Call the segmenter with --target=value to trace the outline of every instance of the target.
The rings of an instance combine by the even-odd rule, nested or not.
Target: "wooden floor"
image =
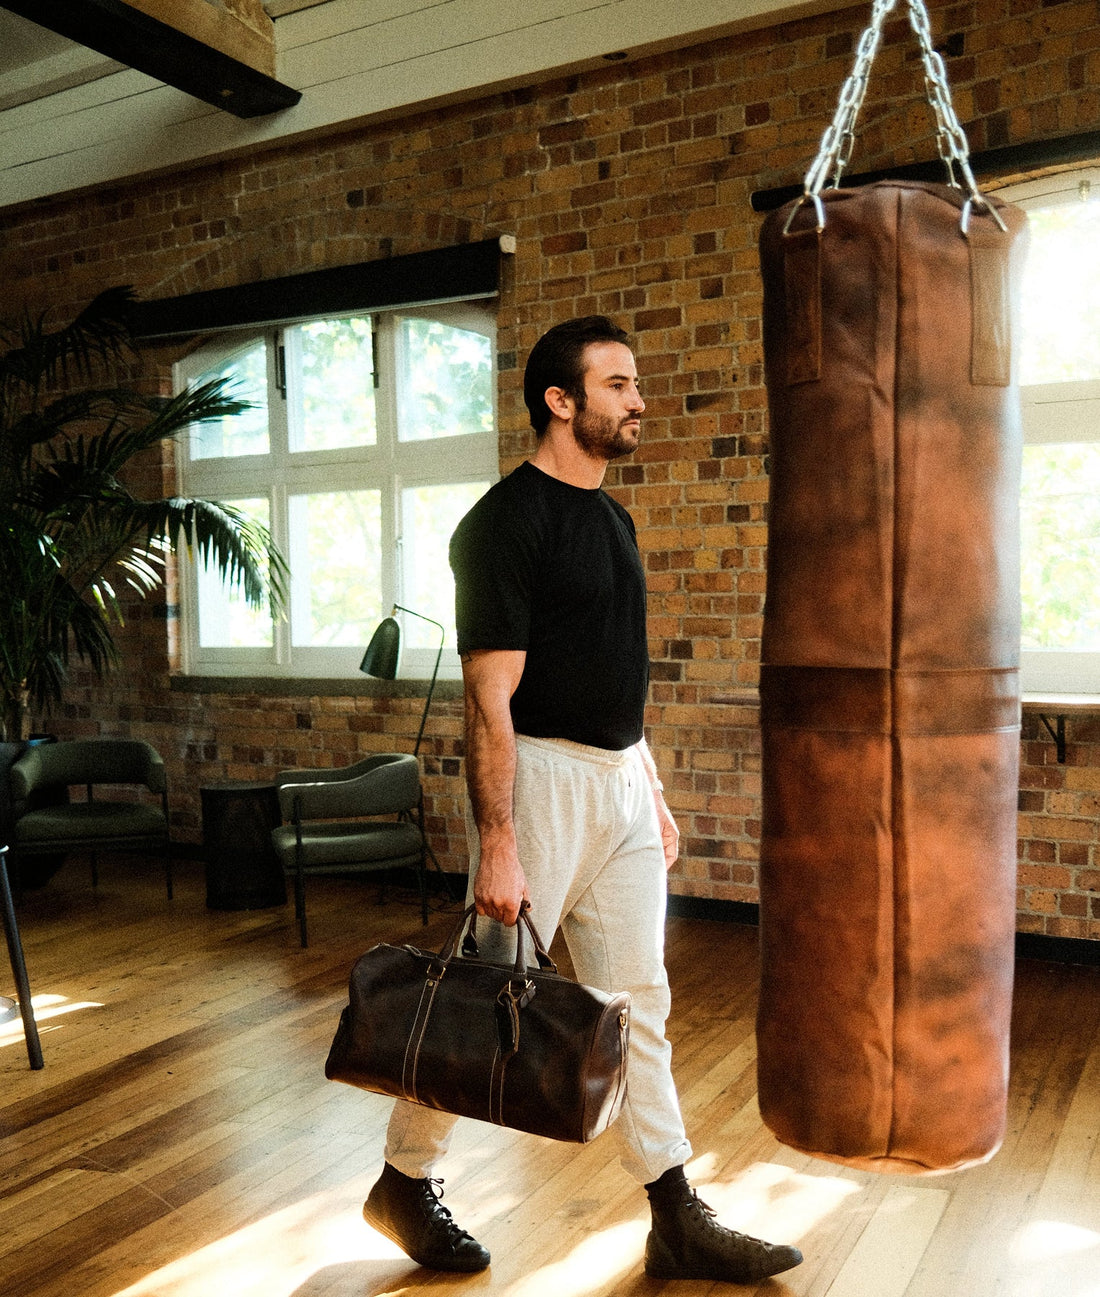
[[[380,938],[438,946],[454,915],[437,913],[424,931],[411,897],[393,893],[382,909],[372,882],[327,879],[314,885],[310,950],[300,950],[289,907],[239,913],[207,911],[200,865],[183,864],[175,902],[166,902],[156,867],[120,858],[104,862],[98,895],[92,893],[82,861],[70,862],[46,888],[25,893],[20,915],[46,1061],[43,1072],[29,1070],[18,1019],[0,1033],[0,1294],[17,1297],[370,1297],[399,1293],[563,1297],[750,1291],[703,1284],[649,1282],[640,1269],[648,1218],[643,1195],[619,1169],[610,1139],[579,1149],[464,1122],[445,1167],[448,1206],[493,1252],[493,1267],[478,1277],[446,1277],[421,1271],[363,1223],[359,1209],[379,1167],[388,1102],[324,1080],[322,1068],[355,955]],[[1005,1147],[988,1166],[950,1176],[912,1179],[852,1172],[781,1148],[760,1124],[754,1090],[755,930],[680,919],[669,924],[675,1065],[695,1157],[688,1173],[729,1225],[802,1246],[805,1264],[758,1290],[778,1297],[1096,1297],[1100,1284],[1100,971],[1024,961],[1018,970],[1011,1119]],[[0,992],[12,990],[0,964]]]

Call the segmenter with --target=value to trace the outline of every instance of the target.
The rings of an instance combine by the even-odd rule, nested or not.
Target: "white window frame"
[[[1100,442],[1100,380],[1020,385],[1021,415],[1024,444]],[[1100,652],[1021,648],[1021,686],[1024,693],[1065,694],[1100,694]],[[1080,201],[1080,187],[1083,182],[1091,185],[1092,201],[1100,201],[1100,166],[1066,171],[1006,187],[997,195],[1024,208],[1043,208]]]
[[[413,606],[405,596],[402,492],[410,487],[496,481],[499,476],[499,443],[496,428],[496,390],[495,303],[489,301],[454,302],[325,314],[308,318],[373,318],[376,369],[379,376],[375,394],[377,440],[374,446],[290,452],[285,401],[276,400],[278,356],[285,328],[305,322],[300,317],[282,324],[223,332],[174,365],[176,391],[220,363],[227,353],[263,336],[267,341],[270,453],[263,455],[191,458],[189,436],[176,443],[177,478],[184,494],[226,501],[267,496],[270,502],[272,538],[290,561],[288,500],[291,495],[327,490],[381,489],[382,617],[396,604]],[[399,441],[397,427],[400,321],[410,318],[428,318],[489,337],[493,415],[490,431],[421,440]],[[293,645],[290,615],[274,624],[271,647],[206,647],[199,645],[197,560],[180,557],[180,663],[184,674],[203,676],[269,676],[279,678],[363,679],[358,670],[367,641],[350,648]],[[409,644],[417,620],[398,613],[403,630],[400,677],[429,679],[436,662],[435,629],[419,624],[432,637],[430,649]],[[440,679],[458,679],[461,674],[451,625],[439,669]],[[449,569],[440,578],[451,581]]]

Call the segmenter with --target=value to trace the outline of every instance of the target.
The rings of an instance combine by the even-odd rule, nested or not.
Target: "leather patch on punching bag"
[[[996,230],[970,228],[967,237],[969,247],[972,307],[971,380],[974,385],[1007,386],[1010,380],[1011,337],[1010,332],[1008,241]]]
[[[820,232],[815,228],[789,233],[784,243],[784,264],[786,319],[789,347],[787,355],[787,383],[793,385],[818,380],[821,374],[821,301],[820,278]]]

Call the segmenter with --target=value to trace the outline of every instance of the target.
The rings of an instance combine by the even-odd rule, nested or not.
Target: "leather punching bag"
[[[1025,240],[1021,211],[950,186],[888,182],[806,196],[767,217],[761,234],[765,358],[772,442],[768,566],[761,677],[763,804],[761,860],[762,987],[757,1031],[759,1099],[763,1119],[781,1141],[804,1151],[866,1169],[917,1172],[957,1169],[994,1154],[1004,1131],[1013,963],[1019,728],[1018,494],[1021,437],[1011,355],[1013,301]]]

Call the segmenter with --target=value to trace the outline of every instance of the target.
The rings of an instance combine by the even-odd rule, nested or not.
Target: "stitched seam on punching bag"
[[[898,830],[900,771],[900,744],[897,736],[893,734],[893,720],[896,708],[896,670],[899,658],[899,569],[903,566],[899,561],[899,399],[901,378],[902,334],[902,261],[901,255],[904,191],[898,190],[894,206],[894,273],[893,434],[891,526],[892,530],[890,591],[891,595],[891,642],[890,685],[887,695],[889,710],[889,781],[891,876],[891,959],[890,1122],[884,1154],[889,1157],[893,1151],[897,1104],[896,1075],[897,1045],[897,980],[898,976],[899,836]]]
[[[406,1048],[402,1074],[402,1085],[405,1099],[417,1102],[416,1077],[420,1051],[427,1026],[434,997],[439,981],[431,978],[425,984],[418,1004],[417,1011]]]
[[[821,232],[812,227],[783,236],[784,303],[787,332],[787,356],[786,381],[788,386],[819,380],[821,376],[822,329],[821,284]]]

